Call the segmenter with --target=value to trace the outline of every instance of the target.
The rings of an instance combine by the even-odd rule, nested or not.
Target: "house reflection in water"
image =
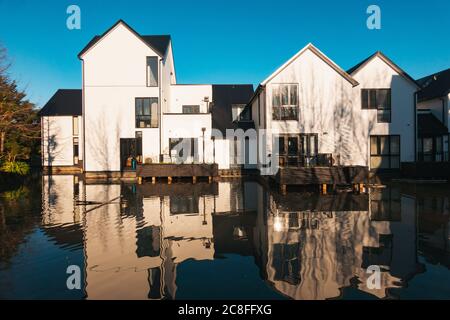
[[[253,256],[262,276],[270,286],[283,295],[295,299],[326,299],[343,296],[346,287],[354,287],[380,298],[389,297],[389,289],[401,286],[423,268],[417,261],[415,198],[407,196],[394,188],[376,189],[367,194],[340,193],[336,195],[325,195],[292,193],[282,196],[250,181],[187,184],[103,184],[87,183],[72,176],[43,177],[43,222],[46,232],[65,245],[82,245],[84,252],[84,290],[87,299],[175,299],[177,295],[177,266],[187,260],[209,261],[214,269],[214,260],[230,254]],[[380,289],[367,289],[366,281],[370,274],[366,272],[369,265],[379,265],[382,269]],[[200,273],[192,275],[199,279],[198,286],[202,286]],[[240,272],[238,266],[229,272]]]
[[[262,267],[265,271],[265,276],[275,289],[288,297],[296,299],[324,299],[340,297],[343,293],[343,288],[350,287],[356,278],[357,288],[380,298],[386,297],[388,288],[395,288],[422,270],[417,260],[415,199],[400,194],[396,189],[371,190],[369,195],[357,195],[346,193],[335,195],[313,195],[303,198],[293,195],[282,198],[275,194],[268,197],[266,207],[268,212],[258,217],[268,217],[258,221],[259,237],[267,239],[267,247],[263,252]],[[381,266],[381,289],[369,289],[366,282],[371,273],[366,272],[369,265]]]

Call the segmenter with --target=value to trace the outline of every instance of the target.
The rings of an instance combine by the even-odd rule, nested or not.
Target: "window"
[[[178,163],[192,162],[193,163],[198,161],[198,138],[169,138],[169,145],[170,155],[171,159]]]
[[[401,221],[401,197],[400,190],[393,187],[388,188],[373,190],[371,193],[370,201],[371,209],[371,219],[375,221]]]
[[[445,155],[443,151],[443,136],[436,136],[434,137],[418,137],[418,160],[426,162],[438,162],[445,161]]]
[[[241,114],[245,107],[245,104],[233,104],[232,107],[232,119],[233,121],[237,121],[241,120]]]
[[[78,136],[79,134],[79,118],[76,116],[74,116],[73,119],[73,136]]]
[[[391,89],[362,89],[361,92],[362,109],[377,109],[377,122],[382,123],[391,123]]]
[[[78,164],[79,160],[79,141],[78,137],[74,137],[73,140],[73,160],[75,165]]]
[[[281,84],[279,85],[274,85],[272,89],[272,100],[273,116],[273,120],[298,120],[298,84]]]
[[[171,197],[170,200],[170,212],[172,215],[179,214],[192,214],[199,213],[199,200],[198,196],[186,196],[182,197]]]
[[[182,109],[183,114],[191,114],[200,113],[200,106],[198,105],[184,105],[183,104]]]
[[[318,134],[301,134],[299,135],[281,135],[277,137],[278,141],[278,145],[279,167],[285,167],[311,166],[320,165],[317,161],[318,157]]]
[[[147,82],[147,86],[150,87],[154,87],[158,86],[158,57],[152,56],[151,57],[147,57],[146,64]]]
[[[384,136],[370,136],[370,151],[371,159],[370,163],[371,169],[400,169],[400,136],[396,135],[386,135]]]
[[[136,98],[135,103],[136,127],[137,128],[158,128],[158,98]]]

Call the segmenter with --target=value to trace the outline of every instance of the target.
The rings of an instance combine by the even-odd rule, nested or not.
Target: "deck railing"
[[[332,154],[326,153],[310,155],[299,155],[293,156],[289,155],[285,156],[279,156],[279,163],[280,167],[330,167],[333,165],[333,161]]]

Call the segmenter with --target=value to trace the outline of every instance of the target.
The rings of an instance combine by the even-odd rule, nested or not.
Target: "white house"
[[[123,21],[119,21],[101,35],[94,37],[78,55],[82,63],[82,90],[59,90],[41,111],[42,123],[42,166],[55,169],[80,167],[85,173],[119,172],[128,169],[136,163],[164,163],[178,161],[189,163],[217,163],[220,170],[230,168],[229,153],[229,143],[224,139],[211,139],[213,129],[221,130],[234,127],[233,110],[246,104],[253,93],[253,85],[191,85],[177,84],[171,37],[167,35],[140,35]]]
[[[449,161],[449,138],[450,112],[450,68],[417,80],[422,88],[418,94],[418,139],[417,143],[418,149],[418,161],[435,162]]]
[[[248,105],[256,129],[265,129],[267,133],[265,144],[259,143],[259,169],[264,171],[267,166],[281,168],[268,174],[287,175],[301,175],[310,182],[340,183],[338,176],[348,175],[353,173],[337,171],[297,171],[301,168],[346,168],[364,168],[372,170],[385,169],[399,169],[402,162],[415,162],[415,93],[419,88],[415,81],[383,54],[378,51],[346,72],[313,45],[308,44],[261,83],[258,87]],[[328,181],[315,177],[326,172],[334,178]],[[285,184],[296,183],[291,179],[286,179]],[[362,177],[355,180],[346,182],[358,182]],[[365,173],[361,170],[355,177]]]

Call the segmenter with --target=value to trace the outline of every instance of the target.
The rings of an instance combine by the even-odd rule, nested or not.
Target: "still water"
[[[285,197],[252,181],[238,180],[210,183],[143,184],[86,184],[72,175],[39,177],[16,189],[0,193],[0,299],[13,299],[226,299],[450,299],[450,185],[434,185],[394,184],[362,194],[340,192],[330,195],[294,191]],[[67,289],[67,267],[77,265],[81,271],[81,289]],[[380,267],[379,288],[370,287],[368,267],[374,265]]]

